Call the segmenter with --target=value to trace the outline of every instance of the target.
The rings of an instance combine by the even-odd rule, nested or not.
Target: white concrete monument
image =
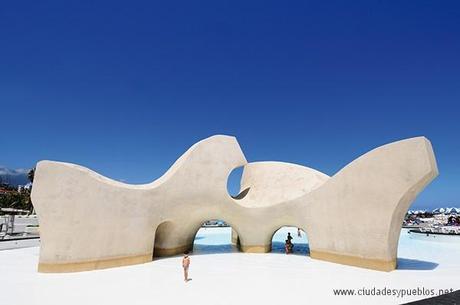
[[[219,218],[230,224],[238,236],[240,248],[243,252],[270,252],[272,236],[280,227],[288,225],[301,228],[307,233],[311,258],[374,269],[389,271],[396,268],[398,240],[404,216],[413,200],[438,174],[435,158],[430,142],[424,137],[411,138],[378,147],[355,160],[331,177],[308,167],[280,162],[247,162],[236,139],[230,136],[217,135],[198,142],[185,152],[163,176],[151,183],[143,185],[131,185],[109,179],[81,166],[62,162],[42,161],[37,165],[32,195],[32,200],[39,217],[41,244],[38,271],[43,272],[68,272],[98,269],[149,262],[153,257],[175,255],[192,249],[194,238],[203,221]],[[227,180],[231,170],[244,165],[240,194],[232,198],[227,191]]]

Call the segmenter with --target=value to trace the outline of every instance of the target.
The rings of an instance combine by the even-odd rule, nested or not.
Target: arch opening
[[[152,256],[152,260],[156,259],[156,258],[174,255],[181,252],[182,250],[175,247],[171,247],[169,243],[174,240],[175,232],[176,227],[173,222],[169,221],[165,221],[161,223],[156,229],[154,237],[154,243]]]
[[[271,252],[273,253],[301,255],[310,255],[310,250],[308,241],[308,237],[305,231],[301,228],[296,227],[292,226],[283,226],[276,230],[272,236],[271,241]],[[292,247],[287,243],[288,238],[288,234],[292,237],[291,241]]]
[[[232,170],[229,175],[227,179],[227,191],[230,196],[231,197],[236,200],[242,199],[246,196],[250,189],[249,187],[242,190],[241,187],[241,183],[244,170],[244,166],[240,166]]]
[[[238,234],[234,227],[222,220],[212,219],[214,220],[208,220],[202,223],[194,236],[193,245],[193,254],[209,254],[226,253],[239,252],[239,239]]]

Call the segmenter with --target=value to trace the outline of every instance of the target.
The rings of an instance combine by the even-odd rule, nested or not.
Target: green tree
[[[32,168],[28,173],[28,178],[31,183],[33,183],[34,180],[35,168]]]

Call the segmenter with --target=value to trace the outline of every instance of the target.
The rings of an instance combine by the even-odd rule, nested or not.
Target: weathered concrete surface
[[[32,197],[39,218],[42,238],[39,265],[40,272],[66,272],[88,270],[140,263],[150,261],[153,256],[173,255],[191,249],[196,232],[204,221],[212,219],[223,219],[234,228],[233,242],[239,241],[242,252],[270,252],[272,235],[281,227],[287,225],[297,226],[307,232],[311,251],[311,257],[335,262],[380,270],[391,270],[396,267],[397,245],[403,217],[415,197],[438,173],[431,145],[425,137],[413,138],[389,144],[375,149],[352,162],[331,178],[311,168],[280,162],[257,162],[248,164],[235,138],[228,136],[213,136],[195,144],[158,180],[146,185],[129,185],[106,178],[86,168],[67,163],[42,161],[37,164]],[[227,179],[232,169],[244,166],[240,195],[233,199],[227,192]]]

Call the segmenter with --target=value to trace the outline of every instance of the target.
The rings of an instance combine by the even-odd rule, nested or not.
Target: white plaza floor
[[[128,304],[265,304],[398,304],[427,297],[422,295],[399,297],[395,295],[387,296],[355,296],[334,295],[333,289],[355,289],[354,293],[364,292],[372,293],[372,289],[394,289],[398,291],[416,289],[428,291],[432,289],[437,294],[439,289],[460,289],[460,244],[416,240],[410,239],[406,229],[402,232],[398,251],[399,269],[392,272],[380,272],[315,260],[300,254],[288,255],[282,254],[282,243],[288,231],[293,235],[296,251],[307,252],[306,238],[298,239],[295,228],[283,228],[274,236],[275,253],[261,254],[249,254],[234,252],[228,241],[230,228],[208,228],[199,232],[196,239],[195,252],[191,255],[190,282],[184,284],[181,267],[181,257],[164,258],[146,264],[87,272],[60,274],[41,274],[36,271],[39,251],[39,247],[0,251],[0,304],[10,305],[99,304],[123,305]]]

